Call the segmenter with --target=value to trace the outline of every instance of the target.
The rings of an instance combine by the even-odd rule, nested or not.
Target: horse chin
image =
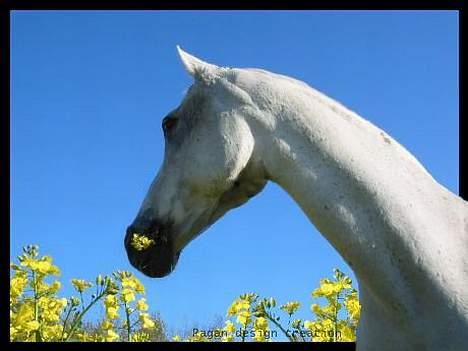
[[[156,255],[146,263],[140,266],[141,267],[136,267],[140,272],[149,277],[154,278],[161,278],[166,276],[173,272],[178,261],[179,256],[180,252],[165,259],[158,259]]]

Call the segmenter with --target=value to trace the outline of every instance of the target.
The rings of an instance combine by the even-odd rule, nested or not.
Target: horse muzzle
[[[127,228],[124,243],[128,258],[133,267],[149,277],[156,278],[165,277],[173,271],[179,259],[180,252],[175,252],[171,234],[162,227],[152,225],[145,228],[132,225]],[[150,246],[144,249],[137,250],[132,243],[134,233],[143,235],[154,242]]]

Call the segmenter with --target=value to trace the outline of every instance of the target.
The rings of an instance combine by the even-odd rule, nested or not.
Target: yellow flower
[[[145,329],[151,329],[155,327],[155,325],[154,321],[151,320],[148,313],[140,313],[140,314],[139,318],[142,323],[142,328]]]
[[[14,341],[16,336],[18,333],[18,329],[10,325],[10,341]]]
[[[10,281],[10,298],[14,299],[19,298],[22,294],[28,282],[27,274],[25,272],[17,271],[16,271],[14,276]]]
[[[322,326],[323,324],[324,329],[330,329],[330,330],[334,328],[334,322],[330,319],[326,319],[322,321]]]
[[[238,314],[237,318],[237,322],[244,326],[245,327],[251,322],[250,313],[251,312],[246,311],[242,311]]]
[[[339,333],[337,333],[338,341],[347,342],[352,342],[356,339],[354,331],[343,321],[339,321],[341,322],[338,325],[338,329]]]
[[[113,327],[113,326],[112,322],[108,320],[104,320],[101,325],[102,329],[107,330],[112,329]]]
[[[82,293],[87,289],[91,287],[92,287],[92,283],[81,279],[72,279],[72,283],[75,288],[78,292]]]
[[[254,340],[260,342],[262,342],[266,340],[265,336],[265,332],[261,330],[255,330],[254,333]]]
[[[106,295],[104,299],[104,304],[106,307],[106,308],[110,307],[114,307],[117,306],[117,300],[115,295],[114,295],[108,294],[110,295]]]
[[[118,306],[116,307],[108,307],[106,310],[106,314],[107,318],[111,320],[118,319],[119,316],[118,311]]]
[[[128,288],[124,288],[122,291],[122,297],[123,301],[127,303],[135,300],[135,296],[134,291]]]
[[[240,299],[237,305],[237,307],[238,311],[243,310],[248,310],[250,307],[250,303],[249,301],[244,299]]]
[[[104,299],[104,303],[106,311],[106,315],[109,320],[111,320],[118,319],[119,315],[118,314],[118,310],[119,308],[116,297],[115,295],[107,295]]]
[[[268,320],[266,318],[262,317],[258,317],[255,321],[255,329],[260,330],[267,330],[268,328]]]
[[[314,326],[312,321],[308,320],[305,320],[304,323],[304,328],[308,329],[308,330],[312,331]]]
[[[351,289],[352,287],[349,282],[346,281],[346,280],[342,280],[338,282],[338,285],[341,291],[342,290]]]
[[[135,288],[134,288],[137,293],[144,294],[145,292],[145,288],[143,284],[142,284],[138,278],[134,277],[133,277],[135,284]]]
[[[42,260],[38,262],[37,263],[36,267],[38,272],[43,274],[47,274],[52,266],[50,261],[48,260]]]
[[[186,339],[187,342],[205,342],[210,341],[207,338],[200,333],[196,333],[195,335],[191,336]]]
[[[69,299],[59,298],[56,294],[62,286],[59,280],[46,281],[47,275],[60,273],[59,269],[53,265],[51,256],[39,257],[37,250],[31,246],[19,258],[20,264],[11,263],[10,267],[13,271],[10,277],[10,341],[36,341],[39,329],[42,341],[58,341],[69,336],[63,332],[63,312],[69,302],[73,308],[80,305],[80,300],[75,297]],[[106,320],[102,321],[99,332],[87,333],[77,329],[69,340],[80,341],[119,341],[120,337],[115,329],[114,320],[120,326],[133,325],[137,321],[141,327],[132,331],[129,341],[150,341],[149,329],[156,328],[156,323],[147,312],[149,308],[146,299],[137,294],[144,294],[144,286],[132,273],[125,271],[117,271],[114,275],[115,281],[109,277],[98,276],[95,284],[105,290],[106,294],[103,299]],[[313,297],[325,297],[328,305],[311,304],[311,310],[318,316],[315,321],[305,320],[303,326],[314,333],[313,341],[354,341],[357,324],[359,320],[361,307],[358,298],[357,291],[352,288],[351,279],[336,269],[333,279],[321,279],[319,288],[313,291]],[[269,322],[265,315],[268,309],[274,308],[276,304],[273,298],[269,300],[264,299],[258,300],[259,296],[253,292],[239,296],[228,309],[228,315],[237,316],[237,320],[255,341],[269,341]],[[237,341],[235,321],[227,320],[222,335],[221,341]],[[126,308],[126,312],[130,314],[137,310],[139,311],[138,319],[124,322],[119,320],[119,307]],[[92,283],[79,279],[72,279],[72,285],[81,294],[91,287]],[[279,307],[291,316],[301,307],[299,301],[291,301]],[[205,335],[198,333],[185,341],[211,341]],[[296,318],[289,326],[293,329],[300,329],[303,321]],[[342,307],[346,307],[347,317],[344,321],[336,316]],[[143,236],[140,244],[151,240]],[[172,340],[181,341],[180,336],[175,335]],[[33,272],[34,284],[28,279]],[[135,305],[129,303],[135,300]]]
[[[130,340],[132,342],[147,342],[151,341],[151,338],[149,334],[140,331],[132,334]]]
[[[51,265],[49,269],[48,274],[55,275],[55,276],[59,276],[61,274],[60,270],[57,266],[53,265]]]
[[[146,304],[146,300],[145,298],[141,298],[140,301],[139,299],[136,305],[136,308],[141,311],[147,311],[148,309],[148,305]]]
[[[151,239],[143,235],[138,234],[134,233],[132,237],[131,245],[138,251],[142,251],[155,244],[154,240]]]
[[[139,279],[132,275],[133,276],[126,276],[121,279],[121,283],[123,288],[130,288],[134,290],[135,290],[135,292],[144,294],[145,293],[145,289],[143,284],[139,281]]]
[[[52,323],[60,322],[60,316],[64,308],[67,304],[67,300],[64,298],[59,299],[54,297],[43,296],[39,299],[38,304],[41,310],[41,316],[44,321]]]
[[[51,286],[50,288],[52,293],[56,293],[61,287],[61,283],[58,281],[54,281]]]
[[[38,329],[40,325],[38,321],[34,320],[33,321],[29,321],[24,324],[24,329],[26,329],[30,331],[34,331]]]
[[[261,317],[257,318],[254,324],[254,338],[252,338],[256,341],[266,341],[266,334],[268,331],[268,322],[265,318]]]
[[[322,313],[322,311],[319,305],[317,304],[312,304],[311,307],[312,312],[313,312],[317,315],[321,313]]]
[[[49,291],[51,287],[45,282],[41,279],[37,279],[36,282],[36,289],[39,294],[48,292]]]
[[[125,288],[130,288],[135,289],[136,287],[136,282],[134,277],[123,277],[121,280],[122,287]]]
[[[45,275],[49,274],[58,275],[61,273],[57,267],[52,264],[52,258],[49,256],[45,256],[38,260],[27,256],[22,258],[21,262],[21,266],[28,267],[33,271],[40,274]]]
[[[228,316],[233,316],[237,314],[239,312],[245,310],[249,310],[250,308],[250,303],[249,301],[245,299],[239,298],[240,299],[236,299],[231,305],[228,310]]]
[[[234,302],[228,309],[227,314],[228,316],[232,316],[236,315],[237,311],[235,304]]]
[[[297,301],[292,301],[294,302],[289,302],[281,306],[280,308],[285,311],[290,315],[294,314],[299,308],[300,307],[300,303]]]
[[[234,342],[235,340],[235,339],[234,335],[223,335],[222,339],[220,340],[223,342]]]
[[[74,339],[75,339],[82,342],[101,342],[105,341],[103,336],[99,335],[91,335],[83,331],[84,332],[79,331],[81,332],[74,333]],[[67,334],[66,332],[65,335]]]
[[[258,317],[255,321],[253,331],[254,331],[254,335],[253,339],[256,341],[266,341],[267,331],[269,330],[268,321],[266,318],[262,317]]]
[[[119,336],[116,332],[111,329],[108,329],[106,332],[105,341],[110,342],[116,341],[119,340],[120,337]]]
[[[356,295],[352,295],[347,297],[345,301],[345,305],[352,319],[359,320],[360,316],[360,311],[361,307],[358,300]]]
[[[72,306],[76,306],[80,305],[81,301],[80,303],[80,299],[74,296],[72,296],[70,300],[70,301],[72,305]]]
[[[332,282],[328,279],[322,279],[320,282],[320,287],[316,289],[312,292],[313,297],[318,297],[322,296],[326,297],[337,293],[341,291],[343,285],[340,283],[334,283]]]
[[[23,325],[34,318],[34,310],[32,304],[22,303],[24,304],[21,304],[17,313],[16,314],[14,324],[16,326],[21,326]]]
[[[60,338],[61,336],[62,331],[62,327],[60,324],[46,325],[42,322],[41,329],[41,334],[44,341],[54,341]]]
[[[235,331],[235,326],[233,322],[229,320],[228,320],[224,323],[227,325],[223,329],[229,333],[234,333]]]

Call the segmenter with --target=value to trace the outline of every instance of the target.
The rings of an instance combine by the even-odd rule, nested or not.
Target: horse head
[[[256,155],[256,142],[250,126],[246,119],[246,111],[252,108],[252,101],[247,93],[233,83],[236,74],[235,70],[216,66],[205,62],[185,52],[177,47],[180,57],[188,73],[194,78],[194,82],[179,106],[164,117],[162,123],[165,140],[165,151],[163,163],[148,191],[137,215],[132,224],[128,227],[125,238],[125,247],[131,264],[147,276],[154,277],[163,277],[172,272],[184,247],[229,210],[239,206],[246,202],[263,188],[267,182],[261,161]],[[132,244],[132,239],[135,232],[153,240],[154,244],[144,250],[137,250]]]

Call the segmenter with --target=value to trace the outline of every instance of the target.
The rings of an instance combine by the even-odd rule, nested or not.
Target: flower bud
[[[269,301],[271,306],[274,307],[276,306],[276,301],[272,296]]]

